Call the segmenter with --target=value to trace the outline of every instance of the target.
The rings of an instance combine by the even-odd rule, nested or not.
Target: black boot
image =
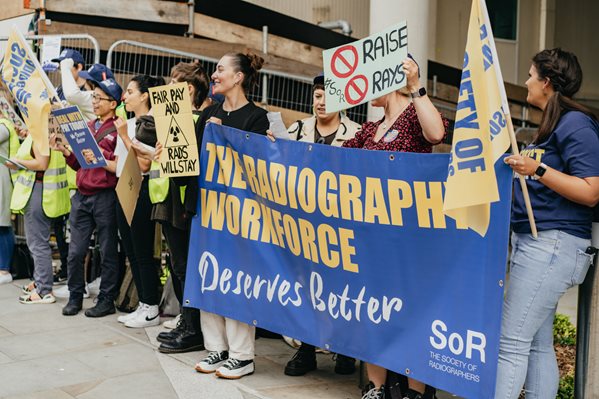
[[[316,369],[317,365],[316,359],[315,348],[314,346],[307,344],[303,343],[298,350],[292,358],[287,364],[284,370],[284,375],[295,376],[300,376],[304,375],[308,372]]]
[[[204,348],[204,344],[203,337],[200,326],[200,314],[198,309],[183,307],[182,314],[182,320],[185,320],[185,329],[172,340],[161,343],[158,349],[161,353],[181,353],[205,349]]]
[[[423,394],[411,389],[408,389],[406,393],[404,394],[403,399],[421,399],[423,398]]]
[[[176,327],[173,330],[160,332],[157,337],[158,342],[166,342],[174,340],[177,337],[186,330],[186,325],[184,317],[180,317]]]
[[[62,310],[62,314],[66,316],[72,316],[78,314],[78,313],[82,308],[82,304],[83,300],[82,296],[78,296],[70,295],[67,305],[64,306]]]
[[[104,298],[99,298],[97,303],[94,307],[90,308],[85,311],[85,317],[97,318],[106,316],[115,313],[116,311],[113,300]]]
[[[354,373],[356,369],[355,364],[355,359],[341,354],[336,354],[336,364],[334,370],[336,374],[345,375],[350,375]]]

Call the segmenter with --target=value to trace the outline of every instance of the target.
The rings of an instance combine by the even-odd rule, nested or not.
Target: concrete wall
[[[504,79],[509,82],[522,85],[526,81],[531,57],[538,51],[540,22],[539,16],[540,0],[519,0],[519,8],[517,41],[496,39],[496,45]],[[451,0],[449,1],[438,1],[437,6],[437,23],[435,52],[429,57],[438,62],[460,68],[462,64],[467,34],[472,0]]]
[[[369,15],[370,1],[366,0],[302,0],[298,1],[282,0],[244,0],[253,4],[273,10],[308,22],[315,23],[341,19],[346,20],[351,24],[353,32],[352,36],[358,38],[362,38],[369,35]]]
[[[576,54],[582,67],[584,76],[583,85],[578,95],[588,105],[599,108],[599,71],[597,65],[599,65],[599,42],[595,25],[599,16],[599,2],[595,0],[579,0],[575,1],[563,0],[556,0],[556,8],[555,33],[554,46],[563,48]]]

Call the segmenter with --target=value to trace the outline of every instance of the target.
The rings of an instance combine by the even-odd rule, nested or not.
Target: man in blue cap
[[[65,58],[60,64],[62,83],[64,94],[64,98],[69,104],[78,106],[84,117],[87,121],[97,119],[93,107],[92,97],[93,86],[90,81],[100,82],[110,78],[114,78],[112,71],[103,64],[93,64],[88,70],[78,70],[76,79],[74,74],[68,72],[73,71],[79,66],[75,66],[75,60],[71,58]]]
[[[87,81],[78,74],[85,69],[85,62],[84,58],[80,52],[76,50],[66,48],[60,53],[59,57],[51,60],[53,62],[61,64],[61,69],[68,73],[69,72],[76,84],[81,90]],[[57,86],[57,94],[62,101],[66,99],[64,94],[62,85]],[[69,60],[71,61],[63,68],[62,61]]]

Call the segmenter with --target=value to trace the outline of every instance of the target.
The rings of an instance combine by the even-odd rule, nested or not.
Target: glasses
[[[104,100],[107,101],[114,101],[110,98],[106,97],[102,97],[96,93],[93,93],[92,96],[92,100],[97,102],[98,101]]]

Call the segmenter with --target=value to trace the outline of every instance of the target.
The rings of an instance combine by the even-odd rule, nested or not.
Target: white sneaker
[[[69,299],[70,294],[68,286],[69,285],[64,285],[52,290],[53,291],[53,295],[57,298]],[[83,297],[84,298],[89,298],[89,289],[87,284],[86,283],[85,291]]]
[[[178,325],[179,321],[181,318],[181,314],[180,314],[175,317],[175,318],[168,320],[163,323],[163,327],[167,328],[168,329],[174,329]]]
[[[253,360],[240,360],[232,358],[229,358],[223,365],[216,370],[216,376],[227,379],[238,379],[246,375],[253,374],[255,369]]]
[[[92,283],[87,284],[86,289],[87,293],[91,296],[98,296],[100,292],[101,279],[99,276],[98,278],[91,282]]]
[[[117,318],[117,321],[121,323],[125,323],[129,320],[135,318],[138,313],[142,311],[143,307],[147,305],[140,301],[137,308],[136,308],[133,312],[122,315]]]
[[[130,319],[125,322],[125,326],[131,328],[143,328],[147,327],[156,326],[160,324],[160,314],[158,305],[150,305],[144,304],[144,306],[140,312],[134,317]]]
[[[12,282],[13,280],[11,273],[4,273],[0,274],[0,285],[3,284],[7,284]]]

